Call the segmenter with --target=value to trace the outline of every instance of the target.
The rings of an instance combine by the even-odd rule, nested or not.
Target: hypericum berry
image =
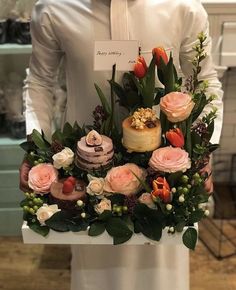
[[[175,231],[174,227],[169,227],[168,231],[171,233],[174,233]]]
[[[186,175],[183,175],[181,178],[182,183],[186,184],[187,182],[188,184],[189,179],[190,178]]]
[[[182,203],[186,200],[185,199],[183,195],[180,195],[179,198],[179,202]]]
[[[82,214],[81,212],[81,217],[84,218],[86,218],[86,213],[84,211]]]
[[[85,204],[84,203],[82,200],[78,200],[77,203],[78,206],[81,207]]]
[[[209,216],[210,215],[210,211],[209,210],[205,210],[204,214],[205,216]]]
[[[171,204],[167,204],[166,207],[166,208],[168,211],[172,210],[173,206]]]

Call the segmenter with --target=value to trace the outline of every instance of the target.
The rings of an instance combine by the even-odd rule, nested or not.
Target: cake
[[[104,135],[100,135],[99,133],[93,130],[88,133],[88,135],[81,138],[77,143],[77,148],[76,165],[80,168],[89,171],[96,170],[102,168],[108,168],[112,165],[114,152],[112,140],[108,137]]]
[[[133,115],[127,118],[122,122],[123,136],[123,145],[128,151],[133,152],[141,152],[152,151],[156,149],[160,146],[161,142],[161,127],[159,119],[157,118],[154,110],[147,108],[141,108],[135,111]]]
[[[85,201],[86,197],[86,185],[84,181],[82,180],[77,179],[73,178],[74,179],[74,183],[72,183],[69,181],[71,177],[67,178],[63,178],[58,181],[53,182],[50,188],[50,194],[49,196],[51,205],[52,204],[57,204],[60,209],[75,209],[76,204],[78,200],[82,200]],[[70,190],[65,190],[65,187],[66,183],[70,185],[70,182],[71,186]]]

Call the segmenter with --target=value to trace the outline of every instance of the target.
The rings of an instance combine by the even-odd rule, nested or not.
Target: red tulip
[[[167,132],[166,133],[166,137],[168,141],[169,141],[172,146],[177,147],[183,147],[185,143],[184,136],[182,132],[179,128],[173,128],[175,129],[171,129]]]
[[[163,47],[157,47],[152,50],[152,54],[156,56],[156,63],[157,67],[160,67],[160,59],[161,57],[165,64],[169,63],[168,62],[168,57]]]
[[[159,177],[153,181],[153,191],[151,193],[154,198],[157,197],[158,197],[165,203],[167,203],[171,201],[171,193],[169,185],[165,178],[161,177]]]
[[[135,62],[134,69],[134,73],[137,78],[142,78],[146,75],[147,71],[147,65],[144,58],[141,56],[139,56],[136,63]]]

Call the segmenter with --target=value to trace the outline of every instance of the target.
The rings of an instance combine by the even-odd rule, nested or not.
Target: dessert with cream
[[[85,170],[90,171],[102,168],[107,168],[112,164],[113,160],[114,150],[112,140],[108,137],[104,135],[100,135],[99,133],[94,130],[92,130],[85,136],[80,139],[77,143],[77,152],[76,163],[78,167]]]
[[[122,124],[123,132],[123,146],[131,152],[141,152],[152,151],[156,149],[160,146],[161,142],[161,127],[159,119],[156,116],[156,112],[149,108],[141,108],[135,111],[133,115],[125,119]]]

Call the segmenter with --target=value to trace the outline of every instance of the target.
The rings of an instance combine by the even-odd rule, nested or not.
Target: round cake
[[[50,203],[52,203],[57,204],[60,209],[75,209],[76,202],[79,200],[85,200],[86,198],[86,185],[84,181],[76,179],[74,184],[73,184],[70,192],[67,191],[66,193],[62,190],[64,190],[64,185],[66,181],[65,177],[64,179],[58,180],[60,181],[53,182],[50,188]]]
[[[81,138],[77,143],[77,150],[76,165],[80,168],[85,170],[90,171],[102,168],[107,168],[111,165],[113,161],[114,151],[112,140],[108,137],[104,135],[101,135],[94,130],[92,130],[88,135]]]
[[[156,113],[152,109],[146,108],[148,109],[141,108],[136,111],[133,115],[125,119],[122,124],[123,132],[123,146],[131,152],[141,152],[152,151],[158,148],[161,144],[161,127],[159,119],[156,117]]]

